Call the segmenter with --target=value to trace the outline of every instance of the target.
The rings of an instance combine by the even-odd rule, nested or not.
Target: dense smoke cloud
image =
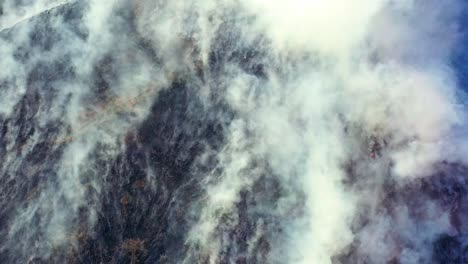
[[[178,263],[431,263],[435,257],[433,243],[442,235],[461,236],[468,228],[464,223],[463,198],[455,198],[457,206],[451,206],[438,186],[464,183],[465,175],[454,167],[466,165],[467,142],[464,135],[466,116],[463,95],[451,63],[454,52],[460,48],[462,1],[454,0],[442,3],[431,0],[291,0],[123,1],[23,1],[19,3],[7,0],[2,5],[0,50],[1,120],[9,129],[2,133],[2,185],[22,177],[41,175],[38,186],[26,186],[28,199],[2,213],[10,219],[0,230],[8,239],[1,244],[0,253],[11,259],[54,259],[56,252],[79,251],[84,237],[74,235],[79,231],[98,241],[100,228],[109,209],[134,203],[146,206],[149,201],[131,199],[128,191],[114,203],[107,200],[131,180],[130,166],[140,166],[144,181],[150,182],[148,197],[162,197],[163,203],[147,210],[168,221],[168,239],[158,239],[166,253],[146,252],[147,256],[159,254],[157,260]],[[131,230],[126,209],[115,213],[113,220]],[[115,236],[126,243],[121,249],[130,251],[132,264],[138,256],[125,240],[123,232]],[[20,191],[0,193],[2,199],[22,200]],[[29,156],[46,155],[47,166],[29,162]],[[28,136],[21,140],[21,122],[31,122]],[[49,146],[42,154],[36,149],[40,143]],[[139,153],[127,164],[123,156]],[[121,253],[111,253],[112,259],[120,259]],[[173,180],[180,172],[182,180]]]

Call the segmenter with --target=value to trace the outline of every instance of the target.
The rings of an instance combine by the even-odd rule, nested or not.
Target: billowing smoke
[[[217,0],[7,1],[1,5],[0,22],[1,86],[0,123],[0,207],[0,257],[11,263],[294,263],[464,263],[468,261],[468,228],[466,176],[467,154],[465,95],[453,60],[462,48],[464,9],[463,1],[407,0]]]

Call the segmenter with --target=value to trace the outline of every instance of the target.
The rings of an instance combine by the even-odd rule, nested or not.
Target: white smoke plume
[[[384,216],[377,208],[371,208],[370,224],[357,234],[352,233],[351,223],[358,214],[359,207],[369,203],[377,205],[386,177],[404,186],[414,178],[432,175],[436,163],[455,159],[451,151],[454,143],[451,139],[453,129],[463,125],[465,110],[457,99],[454,74],[449,66],[451,52],[457,45],[457,13],[462,5],[454,0],[443,5],[434,1],[241,1],[241,8],[254,17],[252,23],[234,22],[242,31],[241,39],[248,41],[259,36],[266,38],[267,63],[275,65],[266,71],[267,80],[260,80],[240,70],[227,68],[224,82],[227,100],[239,116],[229,135],[233,147],[226,147],[221,153],[225,168],[220,181],[208,186],[206,200],[200,222],[193,231],[194,240],[202,244],[213,263],[222,249],[214,236],[222,214],[230,210],[239,200],[240,191],[249,187],[260,175],[253,169],[248,169],[249,162],[264,158],[285,185],[295,181],[297,191],[305,194],[304,211],[300,216],[289,215],[298,219],[295,227],[288,227],[289,238],[282,246],[287,254],[272,252],[271,261],[281,263],[332,263],[333,258],[358,236],[371,263],[382,263],[391,260],[399,254],[401,263],[416,263],[429,257],[426,241],[449,228],[447,223],[430,217],[423,220],[430,230],[438,230],[420,237],[407,229],[400,231],[394,229],[394,224],[384,224],[394,218]],[[371,238],[365,237],[367,232],[387,235],[406,236],[399,232],[411,232],[410,244],[415,248],[411,251],[391,252],[398,242],[393,241],[381,242],[384,249],[373,251]],[[366,184],[358,189],[348,188],[342,183],[348,178],[343,165],[350,159],[368,163],[352,177]],[[386,141],[381,159],[386,161],[369,159],[367,150],[361,150],[359,146],[366,143],[366,136]],[[396,208],[398,216],[409,225],[416,225],[404,213],[405,208]],[[358,132],[345,133],[346,127],[358,127]]]
[[[102,151],[107,163],[125,149],[125,140],[149,115],[151,106],[161,92],[175,81],[184,78],[205,109],[222,104],[230,114],[217,116],[225,126],[219,129],[226,141],[218,151],[208,148],[194,158],[197,165],[204,166],[213,154],[217,162],[216,167],[200,176],[201,195],[188,206],[186,220],[189,225],[179,260],[166,259],[169,263],[233,263],[240,259],[252,259],[264,263],[302,263],[306,264],[359,263],[430,263],[433,242],[441,233],[458,234],[450,210],[416,187],[440,173],[442,163],[455,163],[468,166],[465,132],[466,109],[451,61],[453,53],[459,48],[461,33],[459,22],[463,1],[407,0],[217,0],[195,1],[189,0],[31,1],[21,4],[8,0],[3,3],[0,30],[4,33],[14,29],[12,39],[0,38],[1,80],[8,84],[2,87],[0,113],[3,117],[14,116],[16,104],[32,89],[38,89],[40,100],[49,100],[40,88],[28,88],[27,75],[37,63],[49,64],[67,57],[75,72],[71,81],[58,81],[50,109],[38,109],[35,119],[39,126],[55,119],[64,127],[48,143],[60,151],[54,183],[42,187],[39,195],[16,211],[8,236],[43,240],[48,242],[34,246],[33,255],[47,257],[68,241],[82,207],[91,207],[87,224],[92,227],[101,211],[99,196],[111,181],[112,174],[101,175],[88,164],[95,164],[93,152]],[[58,33],[57,43],[42,51],[34,43],[48,40],[30,39],[29,33],[45,23],[41,16],[74,5],[83,12],[76,29],[69,28],[63,16],[51,16],[47,29]],[[254,219],[255,235],[245,238],[250,256],[236,256],[243,250],[232,246],[232,233],[245,222],[239,208],[245,193],[251,193],[253,201],[246,213]],[[8,159],[3,162],[2,173],[14,175],[23,166],[20,161],[32,152],[42,135],[39,131],[28,139],[21,153],[15,152],[14,139],[19,132],[9,131]],[[280,189],[271,203],[262,203],[267,195],[256,190],[260,181],[278,183]],[[93,83],[97,66],[113,68],[106,85]],[[18,45],[30,53],[26,63],[17,58]],[[268,249],[260,253],[255,247],[264,239],[268,239]],[[7,245],[25,251],[32,245],[22,240],[17,246]],[[33,223],[38,223],[35,233],[20,236]],[[123,10],[131,10],[133,21],[128,25]],[[148,172],[157,186],[159,177]],[[143,49],[136,35],[149,46]],[[83,31],[83,39],[74,30]]]

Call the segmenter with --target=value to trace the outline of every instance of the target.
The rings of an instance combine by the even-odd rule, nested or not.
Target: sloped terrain
[[[209,1],[200,4],[195,1],[6,1],[1,5],[0,28],[0,263],[351,263],[468,263],[468,175],[464,82],[457,74],[463,73],[463,48],[458,37],[463,35],[464,4],[454,0],[442,7],[435,1],[358,1],[352,5],[336,0],[324,5],[275,1]]]

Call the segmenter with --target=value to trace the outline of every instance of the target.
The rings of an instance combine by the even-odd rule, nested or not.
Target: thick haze
[[[468,165],[467,118],[465,95],[452,65],[453,55],[460,50],[465,32],[460,23],[465,5],[463,1],[409,0],[163,0],[15,1],[5,0],[0,18],[0,115],[4,129],[2,133],[1,177],[3,186],[30,181],[40,173],[37,187],[1,187],[0,200],[13,206],[0,213],[0,234],[6,237],[0,244],[0,255],[19,262],[38,259],[55,263],[54,254],[82,246],[73,234],[78,229],[92,230],[106,213],[106,196],[116,174],[125,179],[125,164],[118,163],[121,153],[131,153],[131,135],[146,133],[138,146],[157,149],[158,157],[174,166],[190,159],[190,166],[177,169],[190,177],[172,190],[163,182],[166,178],[156,172],[159,165],[153,158],[155,151],[148,151],[143,165],[150,192],[171,196],[165,210],[149,207],[156,215],[182,220],[168,225],[179,235],[183,246],[166,239],[167,263],[296,263],[302,264],[361,263],[449,263],[434,261],[434,242],[442,235],[462,237],[468,235],[467,196],[463,193],[452,206],[438,190],[455,182],[464,188],[466,177],[462,168]],[[174,93],[175,101],[160,104],[169,109],[167,113],[154,106],[167,93]],[[176,135],[183,133],[202,137],[196,148]],[[203,123],[217,123],[212,136],[203,137]],[[184,83],[188,98],[178,100],[179,83]],[[171,113],[181,108],[181,121],[172,121]],[[42,162],[29,164],[29,157],[44,156]],[[164,136],[150,133],[159,129],[170,129]],[[149,248],[143,263],[165,263],[151,261]],[[44,153],[37,149],[38,143],[47,146]],[[178,156],[169,156],[170,149],[177,149]],[[145,140],[161,144],[145,146]],[[27,198],[17,192],[26,188]],[[135,263],[137,255],[132,251],[131,262]],[[32,127],[25,132],[24,122]]]

